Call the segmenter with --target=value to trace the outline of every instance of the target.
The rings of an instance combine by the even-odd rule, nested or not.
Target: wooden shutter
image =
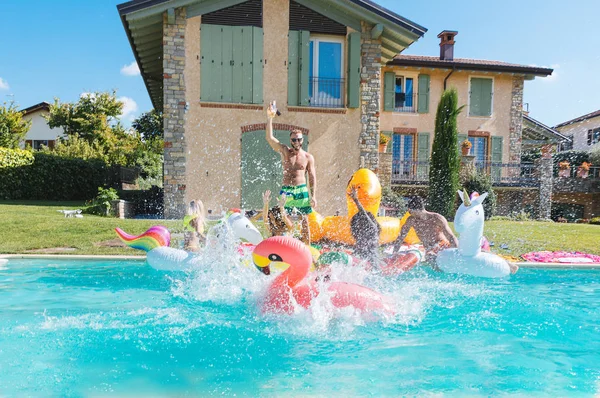
[[[493,83],[493,79],[482,79],[481,88],[481,101],[482,99],[481,108],[482,116],[491,116],[492,112]]]
[[[309,88],[310,80],[309,82],[310,60],[310,35],[309,31],[300,31],[299,34],[299,103],[302,106],[309,106]]]
[[[417,176],[423,178],[427,177],[428,173],[428,164],[422,164],[429,161],[429,145],[430,133],[418,133],[417,154],[417,163],[418,161],[417,170]]]
[[[48,140],[48,147],[49,149],[53,149],[55,146],[55,140]]]
[[[288,34],[288,106],[297,106],[299,102],[299,31],[289,31]]]
[[[470,116],[481,116],[481,86],[480,79],[472,78],[470,84],[470,101],[469,112]]]
[[[222,37],[222,43],[221,74],[221,79],[220,83],[221,89],[221,101],[224,102],[231,103],[233,99],[233,30],[231,26],[221,26]]]
[[[348,35],[348,68],[347,77],[348,81],[347,85],[348,95],[348,108],[358,108],[360,104],[360,76],[361,54],[361,34],[358,32],[353,32]]]
[[[430,80],[430,76],[426,74],[420,74],[418,77],[418,100],[417,109],[418,113],[429,113],[429,102]]]
[[[254,58],[253,49],[253,37],[251,27],[242,27],[242,44],[243,48],[242,53],[242,103],[252,103],[253,95],[253,56]]]
[[[258,27],[252,27],[253,49],[253,68],[252,77],[253,95],[252,102],[255,104],[263,104],[263,29]]]
[[[470,105],[470,116],[491,116],[492,112],[493,82],[493,79],[483,78],[471,78]]]
[[[236,26],[232,28],[232,47],[233,51],[232,56],[233,61],[232,70],[232,103],[243,103],[242,97],[244,74],[244,69],[243,34],[243,27]]]
[[[203,25],[201,27],[201,100],[206,101],[215,101],[216,99],[212,98],[212,88],[214,80],[213,72],[216,68],[214,56],[212,51],[214,44],[221,41],[217,36],[220,36],[220,31],[217,31],[216,26],[212,25]]]
[[[491,160],[492,164],[491,171],[492,182],[500,182],[501,178],[502,170],[501,166],[503,158],[503,137],[499,136],[491,136]]]
[[[395,93],[395,72],[384,72],[384,111],[394,111]]]
[[[587,141],[587,145],[590,146],[592,145],[593,139],[593,131],[591,128],[589,131],[588,129]]]

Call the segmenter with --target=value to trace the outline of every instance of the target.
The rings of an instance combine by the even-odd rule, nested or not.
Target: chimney
[[[454,37],[459,33],[456,31],[443,30],[437,37],[440,38],[440,60],[444,60],[453,61],[454,50],[454,46],[455,42]]]

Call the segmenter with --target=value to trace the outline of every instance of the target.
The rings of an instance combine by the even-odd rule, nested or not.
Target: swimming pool
[[[326,302],[316,302],[313,308],[290,317],[267,317],[257,312],[256,303],[268,279],[249,267],[228,267],[215,260],[193,274],[166,274],[136,261],[96,261],[12,259],[0,268],[0,395],[40,395],[83,396],[113,394],[124,395],[247,395],[252,396],[305,395],[334,396],[459,394],[464,395],[520,394],[564,395],[569,394],[592,395],[600,391],[600,270],[522,270],[510,279],[500,280],[455,277],[417,269],[394,280],[346,274],[393,296],[400,314],[393,319],[367,319],[349,311],[332,312]]]

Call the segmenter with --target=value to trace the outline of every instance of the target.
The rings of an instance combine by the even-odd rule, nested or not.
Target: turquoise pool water
[[[454,277],[421,270],[391,280],[340,270],[335,277],[352,279],[392,295],[399,310],[394,319],[366,318],[350,311],[332,311],[325,297],[308,310],[289,317],[267,317],[257,312],[256,305],[268,279],[251,268],[227,266],[217,259],[193,274],[170,274],[159,272],[137,261],[11,260],[0,268],[0,396],[202,395],[285,396],[381,396],[450,394],[491,396],[501,393],[524,395],[597,395],[600,389],[600,270],[523,270],[506,281]]]

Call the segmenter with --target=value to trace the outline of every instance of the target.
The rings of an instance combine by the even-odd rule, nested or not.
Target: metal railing
[[[417,94],[395,93],[394,104],[394,112],[407,113],[415,113],[417,110],[417,101],[418,99]]]
[[[337,78],[313,78],[315,77],[309,79],[309,106],[314,107],[337,108],[344,108],[345,90],[345,79]]]
[[[570,170],[566,171],[567,172],[560,170],[556,169],[554,175],[556,177],[563,178],[596,179],[600,179],[600,166],[595,166],[589,167],[587,174],[583,171],[579,171],[579,167],[570,167]]]

